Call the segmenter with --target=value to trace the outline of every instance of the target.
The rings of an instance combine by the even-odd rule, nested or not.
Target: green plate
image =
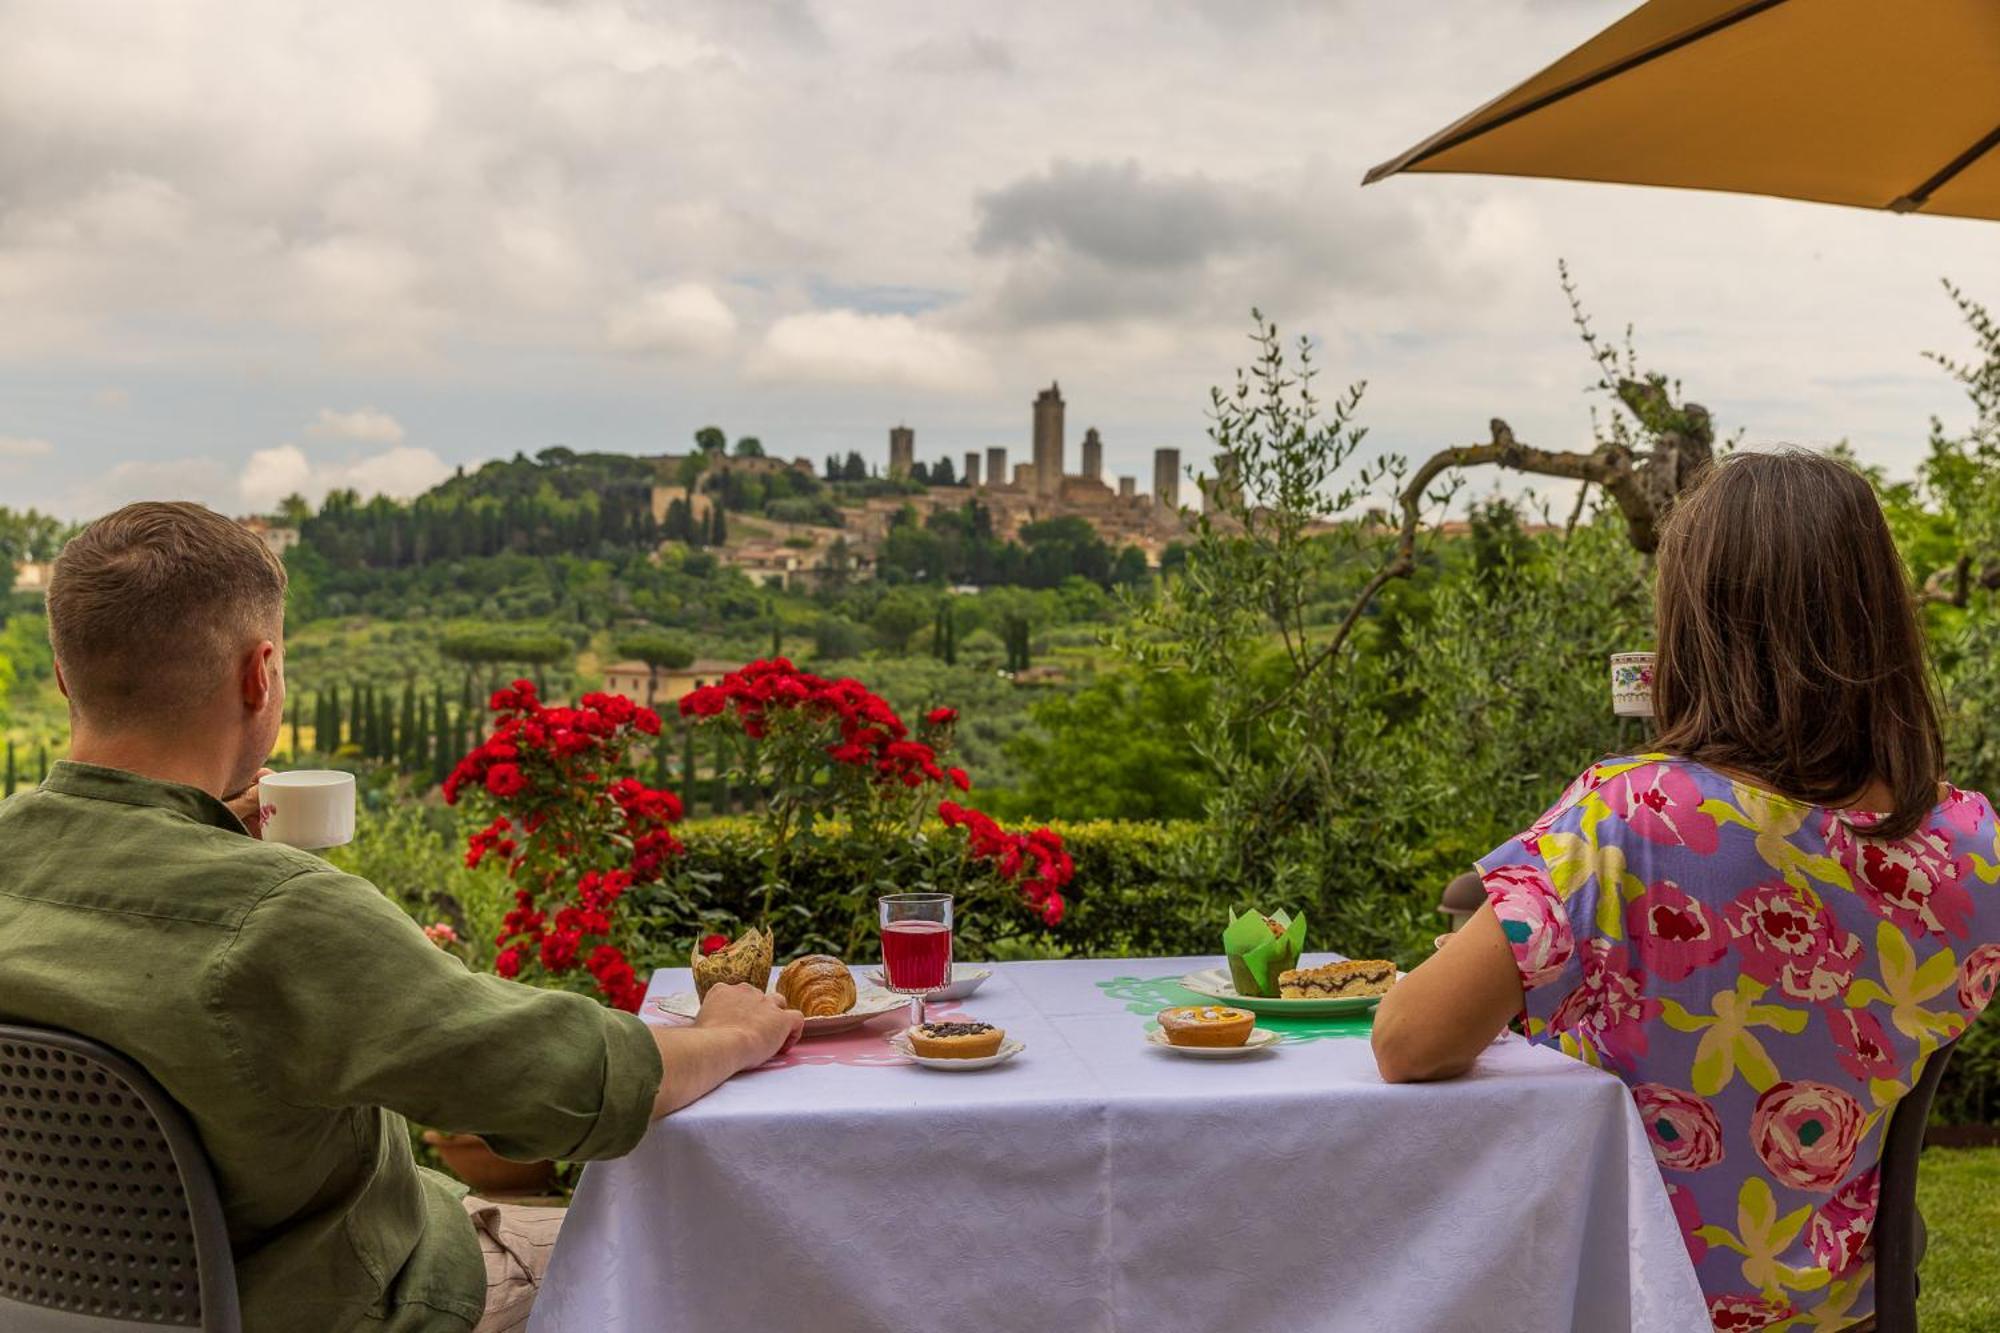
[[[1381,999],[1380,995],[1340,998],[1312,999],[1288,999],[1239,995],[1227,972],[1219,968],[1208,968],[1188,974],[1180,978],[1180,985],[1190,991],[1260,1015],[1301,1017],[1362,1014],[1373,1010]]]

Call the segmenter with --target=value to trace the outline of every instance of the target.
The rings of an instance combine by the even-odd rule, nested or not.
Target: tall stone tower
[[[1091,480],[1103,482],[1103,447],[1098,430],[1092,426],[1086,432],[1082,445],[1081,475]]]
[[[914,429],[899,425],[890,429],[889,437],[890,449],[889,474],[892,478],[904,478],[910,475],[914,461]]]
[[[964,456],[963,481],[968,488],[977,488],[980,484],[980,474],[981,456],[978,450],[967,450]]]
[[[1064,403],[1057,384],[1053,383],[1050,388],[1039,393],[1033,405],[1033,450],[1034,492],[1041,496],[1053,496],[1059,492],[1064,469]]]
[[[1132,498],[1136,496],[1136,478],[1128,475],[1118,477],[1118,493],[1121,498]]]
[[[1157,449],[1155,453],[1153,491],[1156,504],[1167,509],[1177,509],[1179,505],[1180,455],[1177,449]]]
[[[986,484],[990,487],[999,488],[1008,485],[1007,450],[999,445],[986,449]]]

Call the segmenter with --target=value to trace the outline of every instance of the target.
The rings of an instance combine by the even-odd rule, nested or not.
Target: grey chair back
[[[205,1153],[180,1107],[137,1065],[94,1041],[59,1030],[0,1024],[0,1327],[11,1333],[129,1333],[136,1328],[198,1328],[213,1333],[240,1333],[241,1323],[233,1263],[221,1203]]]
[[[1921,1075],[1893,1112],[1885,1137],[1881,1162],[1877,1218],[1874,1224],[1876,1333],[1917,1333],[1916,1305],[1919,1287],[1917,1269],[1925,1248],[1925,1229],[1916,1201],[1918,1166],[1930,1113],[1940,1079],[1954,1051],[1955,1041],[1935,1051],[1926,1062]]]

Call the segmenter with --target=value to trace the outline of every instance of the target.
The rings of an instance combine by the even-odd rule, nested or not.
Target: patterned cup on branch
[[[1613,711],[1616,716],[1649,718],[1653,715],[1652,694],[1655,660],[1655,654],[1650,652],[1617,653],[1610,657],[1611,690]]]

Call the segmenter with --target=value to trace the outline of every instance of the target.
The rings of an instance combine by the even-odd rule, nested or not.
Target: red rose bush
[[[838,835],[854,841],[870,871],[851,899],[857,932],[872,928],[870,892],[935,889],[952,892],[971,904],[985,897],[1025,909],[1049,927],[1061,922],[1074,867],[1060,837],[1046,828],[1016,834],[954,799],[973,785],[965,770],[948,762],[959,714],[946,706],[929,710],[913,732],[882,698],[854,679],[827,680],[781,659],[757,661],[687,695],[679,702],[683,717],[740,738],[743,776],[766,797],[764,915],[786,883],[787,859],[798,840]],[[942,820],[944,837],[935,841],[927,825]]]
[[[585,694],[576,707],[543,705],[531,681],[519,680],[491,697],[495,730],[459,762],[442,787],[447,803],[467,802],[494,817],[468,839],[467,865],[498,864],[515,884],[515,906],[504,918],[494,970],[505,978],[546,976],[580,989],[584,978],[612,1006],[636,1013],[646,991],[621,947],[620,901],[631,887],[660,880],[682,848],[670,827],[682,817],[681,801],[670,792],[651,789],[628,775],[628,753],[636,738],[658,736],[659,715],[619,695]]]

